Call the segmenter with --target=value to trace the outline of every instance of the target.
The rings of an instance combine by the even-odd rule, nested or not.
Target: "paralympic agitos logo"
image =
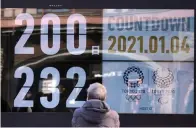
[[[157,70],[153,72],[153,74],[152,78],[155,85],[161,89],[156,90],[156,89],[152,91],[154,95],[158,95],[161,97],[158,100],[159,103],[162,104],[166,104],[170,101],[169,100],[167,96],[169,95],[173,95],[175,92],[175,90],[174,89],[170,89],[171,84],[172,85],[174,78],[174,76],[172,72],[169,68],[164,68],[160,69],[157,69]]]

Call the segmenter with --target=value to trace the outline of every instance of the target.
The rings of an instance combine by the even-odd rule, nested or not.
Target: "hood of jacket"
[[[81,116],[88,122],[91,123],[95,124],[99,124],[102,120],[104,120],[105,117],[106,119],[106,113],[109,112],[110,109],[107,103],[103,101],[97,100],[90,100],[86,101],[82,108]]]

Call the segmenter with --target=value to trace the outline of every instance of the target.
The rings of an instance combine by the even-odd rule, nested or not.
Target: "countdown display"
[[[2,79],[4,95],[12,108],[31,108],[33,112],[71,112],[84,104],[87,98],[87,89],[90,84],[97,82],[101,83],[107,88],[107,97],[106,101],[112,109],[119,113],[160,114],[194,114],[194,10],[146,9],[118,9],[82,10],[76,9],[73,11],[66,9],[59,10],[53,9],[50,10],[44,9],[45,13],[40,14],[40,9],[26,9],[26,12],[14,13],[14,19],[9,21],[10,24],[6,24],[8,19],[2,18],[3,30],[2,28],[3,46],[2,50],[7,58],[3,59],[3,72]],[[3,13],[7,14],[5,9]]]
[[[135,54],[147,57],[145,58],[138,58],[138,60],[169,61],[193,61],[194,51],[194,32],[194,20],[193,18],[194,12],[190,10],[168,10],[148,12],[143,13],[135,11],[136,12],[128,11],[124,12],[108,13],[106,9],[103,14],[104,20],[104,28],[105,30],[103,34],[103,49],[108,51],[108,53],[119,54],[123,55],[127,54]],[[103,59],[110,60],[110,58],[103,56]],[[118,58],[118,60],[122,60],[124,58]],[[186,17],[183,17],[182,14],[186,15]]]

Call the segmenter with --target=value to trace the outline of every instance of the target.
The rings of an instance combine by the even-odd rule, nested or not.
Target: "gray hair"
[[[97,99],[103,101],[106,99],[107,90],[106,90],[105,86],[99,83],[94,83],[90,85],[87,91],[87,94],[88,100],[93,99]]]

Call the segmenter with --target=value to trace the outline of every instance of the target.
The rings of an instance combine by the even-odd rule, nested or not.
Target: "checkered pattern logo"
[[[133,88],[139,87],[141,83],[139,85],[138,81],[139,82],[138,80],[135,84],[134,82],[130,83],[129,82],[129,77],[128,77],[130,73],[133,73],[134,72],[138,74],[138,79],[142,80],[140,81],[143,82],[144,77],[143,73],[139,67],[133,66],[131,67],[130,67],[125,71],[123,76],[124,82],[127,86],[129,86]]]
[[[162,75],[161,77],[160,70],[161,70],[163,69],[158,69],[155,71],[154,72],[152,77],[154,84],[155,84],[159,87],[162,88],[166,88],[170,86],[173,82],[174,77],[172,72],[167,68],[165,71],[167,74],[167,75],[163,77]]]

